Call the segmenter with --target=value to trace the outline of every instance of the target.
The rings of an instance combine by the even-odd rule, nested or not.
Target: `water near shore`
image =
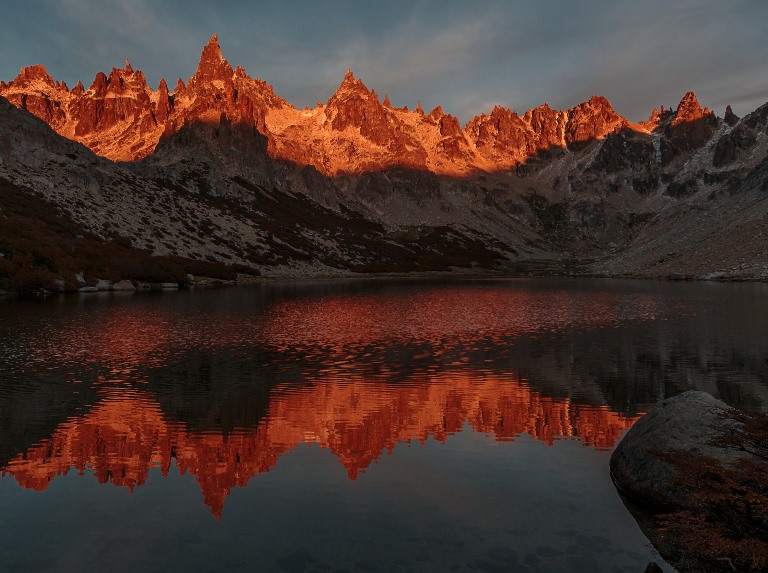
[[[767,409],[768,388],[768,286],[759,284],[670,283],[541,279],[537,280],[393,281],[348,281],[272,284],[235,289],[138,295],[115,293],[50,298],[44,302],[0,301],[0,557],[4,570],[217,571],[642,571],[654,554],[616,493],[606,469],[610,452],[623,432],[655,401],[695,387],[745,409]]]

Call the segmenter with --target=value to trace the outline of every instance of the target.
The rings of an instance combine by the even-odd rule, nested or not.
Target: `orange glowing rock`
[[[109,76],[99,72],[88,91],[80,84],[70,92],[64,84],[57,84],[41,64],[26,68],[9,84],[0,84],[0,95],[46,121],[57,133],[86,145],[97,154],[116,161],[137,161],[152,154],[162,138],[170,137],[184,127],[196,124],[218,125],[223,117],[231,124],[255,128],[267,141],[267,152],[274,158],[311,166],[328,176],[401,167],[430,171],[439,175],[466,176],[478,170],[495,171],[511,169],[550,149],[577,146],[604,137],[621,126],[647,133],[657,127],[659,122],[630,123],[614,111],[607,99],[597,96],[566,111],[552,109],[546,104],[520,115],[498,105],[489,113],[472,118],[463,129],[456,118],[445,114],[440,106],[426,116],[419,102],[415,111],[392,107],[388,95],[380,104],[379,97],[349,70],[328,103],[300,111],[278,96],[267,82],[249,77],[241,67],[233,68],[224,57],[215,33],[203,50],[196,73],[185,83],[180,79],[171,94],[164,80],[156,92],[149,88],[142,72],[133,69],[128,61],[123,69],[113,68]],[[701,109],[692,93],[685,95],[673,122],[694,122],[711,113]]]

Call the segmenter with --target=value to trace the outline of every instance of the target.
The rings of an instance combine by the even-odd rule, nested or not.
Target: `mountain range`
[[[55,81],[41,64],[25,68],[10,83],[0,82],[0,212],[5,228],[0,234],[0,289],[68,288],[100,278],[185,281],[189,275],[336,276],[356,273],[441,271],[580,274],[616,276],[741,279],[768,279],[768,104],[740,119],[727,107],[722,118],[700,105],[694,93],[686,93],[676,108],[655,108],[645,122],[631,122],[617,113],[607,99],[598,96],[564,111],[545,104],[520,115],[501,105],[462,124],[440,107],[428,111],[395,106],[348,72],[328,102],[299,110],[277,95],[271,86],[226,62],[215,34],[204,48],[195,75],[170,90],[164,78],[155,91],[127,60],[124,68],[98,74],[89,88]]]

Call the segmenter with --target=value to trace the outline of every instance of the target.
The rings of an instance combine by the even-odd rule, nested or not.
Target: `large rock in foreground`
[[[662,402],[634,425],[617,447],[611,459],[611,472],[617,487],[629,501],[627,505],[648,537],[662,556],[681,573],[768,572],[768,415],[739,411],[702,392],[688,392]]]
[[[675,482],[679,471],[668,456],[679,451],[687,451],[694,455],[710,457],[728,465],[744,455],[736,450],[711,445],[710,442],[738,424],[728,415],[733,411],[727,405],[706,393],[698,391],[690,391],[660,402],[656,408],[639,420],[629,431],[614,451],[610,463],[611,473],[618,489],[638,505],[660,510],[685,507],[689,491]]]

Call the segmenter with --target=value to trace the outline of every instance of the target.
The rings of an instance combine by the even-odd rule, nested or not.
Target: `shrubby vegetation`
[[[674,452],[666,455],[666,459],[678,468],[678,484],[690,491],[689,508],[658,516],[660,542],[669,547],[670,555],[683,554],[674,559],[676,567],[682,573],[708,571],[725,571],[763,572],[768,570],[768,415],[739,413],[734,418],[740,423],[712,443],[717,446],[752,454],[734,466],[726,467],[716,460],[690,452]]]

